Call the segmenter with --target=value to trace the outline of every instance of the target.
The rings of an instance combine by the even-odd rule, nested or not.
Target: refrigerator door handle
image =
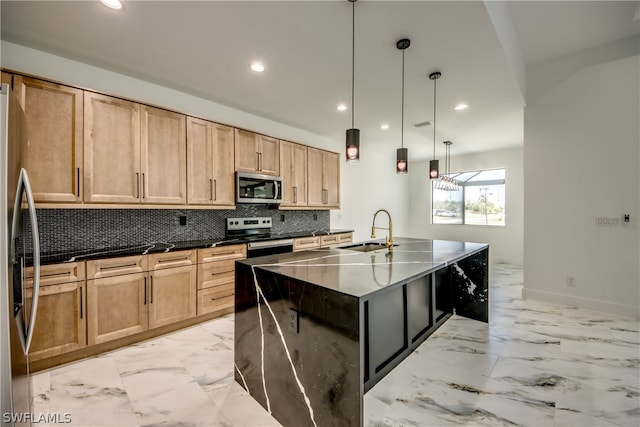
[[[19,224],[21,213],[22,192],[26,194],[28,208],[30,219],[32,239],[33,269],[34,276],[31,309],[28,323],[25,335],[23,324],[18,324],[19,328],[22,332],[20,337],[23,348],[24,354],[28,354],[33,336],[35,324],[39,296],[40,278],[40,246],[37,219],[34,200],[27,172],[23,167],[19,176],[13,213],[11,239],[13,243],[18,236]],[[23,322],[22,317],[19,312],[15,320]],[[15,261],[15,252],[12,257]],[[14,245],[12,244],[12,250],[14,250]]]

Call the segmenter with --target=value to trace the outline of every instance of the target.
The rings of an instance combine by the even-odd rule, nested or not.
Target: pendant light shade
[[[359,163],[359,142],[360,130],[352,128],[347,130],[346,131],[346,159],[348,163]]]
[[[434,84],[434,109],[433,132],[433,159],[429,163],[429,179],[439,179],[439,162],[436,158],[435,154],[436,144],[436,80],[441,77],[441,72],[434,72],[429,75],[429,79],[433,80]]]
[[[346,130],[346,159],[347,163],[358,163],[360,156],[360,131],[354,127],[354,112],[355,108],[354,104],[355,72],[355,2],[358,0],[347,0],[352,3],[352,53],[351,98],[351,129]]]
[[[410,40],[405,38],[398,41],[396,45],[397,48],[402,51],[402,74],[401,119],[401,148],[397,149],[396,168],[396,172],[404,174],[408,173],[408,149],[403,146],[404,115],[404,82],[405,78],[404,65],[404,55],[405,51],[410,45]]]
[[[396,172],[399,173],[407,173],[408,171],[408,149],[406,148],[398,148],[397,151]]]

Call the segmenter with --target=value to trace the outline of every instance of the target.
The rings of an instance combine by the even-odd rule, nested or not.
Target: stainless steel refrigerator
[[[29,358],[28,354],[36,320],[39,289],[40,269],[40,254],[36,212],[26,167],[27,138],[24,112],[8,84],[1,84],[0,118],[0,280],[0,397],[2,426],[30,426],[33,418]],[[34,269],[33,295],[29,308],[25,305],[27,297],[24,280],[24,270],[27,265],[32,265]]]

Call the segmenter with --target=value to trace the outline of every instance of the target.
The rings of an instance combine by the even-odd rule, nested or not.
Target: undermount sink
[[[379,242],[366,242],[353,245],[341,247],[341,249],[346,249],[354,251],[369,252],[382,249],[386,249],[385,243]],[[399,245],[393,244],[394,247]]]

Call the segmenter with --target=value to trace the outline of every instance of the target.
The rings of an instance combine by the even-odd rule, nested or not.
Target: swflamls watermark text
[[[71,423],[72,418],[70,413],[62,413],[48,412],[40,413],[18,412],[14,413],[6,412],[2,414],[2,422],[15,424],[28,423],[30,422],[34,424],[41,423],[57,423],[62,424],[67,423]]]

